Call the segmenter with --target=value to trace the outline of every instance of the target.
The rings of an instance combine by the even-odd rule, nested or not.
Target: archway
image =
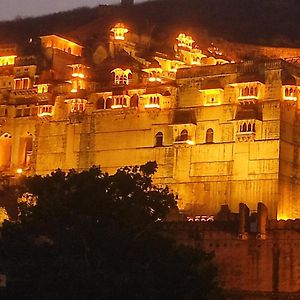
[[[9,133],[5,133],[1,135],[0,140],[0,168],[3,169],[7,169],[10,167],[11,161],[12,140],[12,136]]]
[[[19,149],[19,158],[18,163],[19,161],[19,166],[26,167],[26,168],[30,167],[30,166],[32,159],[33,142],[33,138],[31,134],[29,133],[27,133],[27,135],[20,138]]]

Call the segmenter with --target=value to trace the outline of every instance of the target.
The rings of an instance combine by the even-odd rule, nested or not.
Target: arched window
[[[243,123],[242,132],[247,132],[247,124],[245,123]]]
[[[9,133],[5,133],[0,136],[0,154],[1,152],[0,161],[0,169],[5,169],[10,167],[11,161],[12,142],[12,137]]]
[[[134,94],[130,99],[130,107],[138,107],[139,98],[137,94]]]
[[[253,96],[254,94],[254,88],[252,86],[250,89],[250,95]]]
[[[112,107],[113,103],[113,102],[112,98],[107,98],[106,101],[106,107],[105,105],[106,109],[110,109]]]
[[[213,143],[214,136],[214,132],[212,128],[209,128],[206,132],[206,143]]]
[[[32,159],[33,143],[33,139],[31,138],[33,137],[29,138],[26,145],[25,158],[25,162],[24,162],[26,167],[29,167],[31,165]]]
[[[163,145],[163,134],[162,132],[158,132],[155,136],[155,147],[162,147]]]
[[[105,101],[103,97],[102,97],[98,99],[96,105],[96,109],[104,109],[105,107]]]
[[[252,130],[254,133],[256,130],[255,123],[253,123]]]
[[[245,89],[245,96],[249,96],[249,88],[248,85]]]
[[[248,125],[248,132],[251,132],[252,130],[252,126],[250,122]]]
[[[129,84],[129,81],[133,79],[133,77],[132,73],[129,73],[128,76],[126,84]]]
[[[285,90],[285,96],[289,96],[289,89],[287,87]]]
[[[180,137],[180,141],[187,141],[188,139],[188,131],[185,129],[181,131]]]

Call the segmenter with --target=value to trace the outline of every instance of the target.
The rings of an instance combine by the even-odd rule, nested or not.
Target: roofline
[[[55,34],[51,34],[49,35],[40,36],[41,40],[42,38],[53,37],[57,37],[63,40],[76,45],[82,48],[85,48],[79,44],[78,43],[73,41],[66,37],[63,37],[59,35]]]

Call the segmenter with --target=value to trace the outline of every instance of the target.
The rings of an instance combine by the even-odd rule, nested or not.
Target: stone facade
[[[299,245],[299,234],[300,224],[299,220],[279,221],[267,221],[267,213],[265,207],[260,203],[258,209],[258,213],[250,215],[246,205],[240,205],[239,214],[232,214],[225,209],[217,216],[215,222],[172,222],[165,225],[169,234],[176,237],[178,242],[203,249],[208,252],[214,252],[214,261],[218,268],[219,281],[225,292],[225,299],[269,300],[274,299],[300,299],[300,257],[298,249]]]
[[[268,207],[271,218],[296,218],[300,216],[299,206],[299,90],[300,69],[296,63],[280,60],[271,60],[230,63],[217,48],[206,52],[198,49],[190,36],[183,34],[178,36],[173,54],[154,53],[144,56],[146,45],[138,45],[130,39],[130,33],[123,24],[117,24],[112,30],[107,47],[100,46],[94,54],[96,63],[88,65],[82,56],[82,47],[74,41],[54,35],[42,37],[39,54],[28,57],[21,57],[13,47],[1,56],[10,58],[11,63],[3,63],[0,68],[0,169],[3,176],[15,176],[19,174],[46,174],[57,168],[83,170],[95,164],[101,166],[104,171],[113,172],[121,166],[143,164],[151,159],[157,161],[159,168],[154,181],[159,184],[168,185],[178,196],[179,207],[192,215],[214,215],[222,204],[228,204],[233,211],[237,211],[241,201],[246,203],[254,211],[258,202],[263,202]]]

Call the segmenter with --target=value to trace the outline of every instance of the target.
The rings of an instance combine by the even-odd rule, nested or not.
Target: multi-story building
[[[169,186],[178,196],[179,207],[192,214],[216,214],[221,204],[228,204],[233,211],[238,210],[239,203],[244,202],[254,211],[258,202],[265,202],[272,218],[300,218],[299,180],[300,110],[300,68],[297,64],[281,60],[270,60],[239,62],[229,62],[217,48],[202,52],[191,37],[181,33],[177,38],[173,53],[149,52],[144,45],[137,45],[130,40],[128,30],[123,24],[118,24],[112,29],[108,45],[97,52],[97,64],[87,65],[82,54],[83,47],[70,39],[54,35],[41,37],[40,51],[29,57],[19,57],[15,46],[9,45],[0,46],[0,168],[1,175],[32,174],[46,174],[57,168],[82,170],[94,165],[101,165],[102,169],[111,172],[122,166],[143,164],[151,160],[157,161],[159,167],[155,179],[156,183]]]

